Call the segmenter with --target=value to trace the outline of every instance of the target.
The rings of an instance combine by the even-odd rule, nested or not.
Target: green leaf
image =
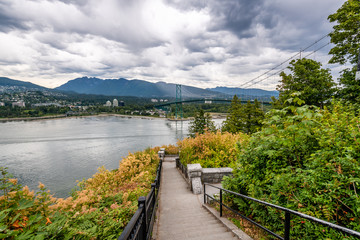
[[[7,230],[7,225],[0,225],[0,230],[1,232],[5,230],[6,228]]]
[[[23,214],[19,213],[12,219],[11,224],[12,224]]]
[[[45,238],[45,234],[39,234],[41,235],[37,235],[34,239],[35,240],[44,240]]]
[[[21,199],[19,202],[19,207],[18,205],[17,210],[20,210],[28,208],[33,206],[34,205],[34,201],[25,199]]]

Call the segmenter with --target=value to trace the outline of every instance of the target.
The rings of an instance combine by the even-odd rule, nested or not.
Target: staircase
[[[159,206],[159,212],[157,216],[157,223],[153,238],[159,240],[183,240],[187,239],[192,240],[211,240],[220,239],[222,240],[239,239],[215,217],[202,207],[202,195],[193,195],[187,184],[176,168],[175,163],[175,159],[166,158],[163,164],[163,170],[161,182]]]

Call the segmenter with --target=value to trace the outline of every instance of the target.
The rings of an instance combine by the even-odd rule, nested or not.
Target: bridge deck
[[[161,184],[159,206],[159,214],[157,217],[157,230],[154,234],[154,237],[158,240],[183,240],[185,239],[198,240],[207,239],[205,240],[218,239],[226,240],[229,239],[238,239],[219,221],[215,217],[202,207],[202,195],[193,195],[187,184],[176,168],[175,161],[163,161],[163,170]]]

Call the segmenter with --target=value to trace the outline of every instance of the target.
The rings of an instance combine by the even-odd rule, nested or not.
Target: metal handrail
[[[130,240],[134,239],[141,240],[147,240],[151,238],[152,231],[155,219],[156,205],[160,185],[162,164],[165,155],[164,151],[161,155],[161,157],[159,153],[160,160],[155,180],[151,185],[151,190],[146,197],[144,196],[139,197],[138,202],[138,209],[133,216],[117,240]]]
[[[306,214],[302,213],[283,207],[263,201],[235,192],[219,187],[206,183],[204,183],[204,204],[206,201],[207,197],[212,199],[220,204],[220,217],[222,217],[222,208],[223,206],[234,213],[247,220],[269,233],[279,239],[288,240],[290,239],[290,220],[291,214],[298,216],[302,218],[307,219],[313,222],[315,222],[339,231],[348,235],[356,237],[360,239],[360,232],[355,231],[323,220],[316,218]],[[285,226],[284,237],[282,237],[256,222],[249,218],[243,215],[230,207],[224,204],[222,200],[223,191],[227,192],[236,196],[250,200],[285,212]],[[207,194],[206,193],[206,185],[207,185],[220,190],[220,199],[218,200]]]

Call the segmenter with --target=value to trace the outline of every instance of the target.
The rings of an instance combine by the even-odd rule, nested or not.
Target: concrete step
[[[211,233],[205,232],[197,232],[196,235],[192,235],[187,233],[182,234],[184,235],[174,236],[168,236],[170,237],[169,240],[171,239],[176,240],[212,240],[230,240],[239,239],[232,234],[234,233],[228,232]]]
[[[191,220],[191,222],[204,221],[211,220],[215,220],[214,216],[207,214],[195,215],[187,214],[183,214],[183,215],[175,217],[169,216],[165,216],[161,219],[169,223],[170,222],[179,222],[177,223],[185,222],[189,222],[190,218]]]
[[[215,219],[212,220],[196,222],[188,222],[190,221],[184,222],[176,222],[174,221],[170,222],[169,221],[167,225],[174,226],[174,229],[179,228],[184,228],[188,227],[197,226],[199,228],[206,226],[206,225],[219,224],[219,221]]]
[[[171,233],[175,235],[181,233],[187,232],[192,233],[202,231],[206,229],[208,229],[207,233],[208,232],[216,233],[220,232],[224,232],[228,231],[227,229],[217,223],[215,224],[211,224],[204,226],[198,227],[200,226],[188,226],[185,228],[181,227],[174,229],[172,229]]]
[[[213,215],[206,211],[204,211],[200,208],[199,207],[196,207],[192,208],[185,208],[169,209],[170,212],[171,210],[171,216],[168,216],[174,219],[186,218],[186,217],[190,216],[194,218],[209,217],[213,217]]]

